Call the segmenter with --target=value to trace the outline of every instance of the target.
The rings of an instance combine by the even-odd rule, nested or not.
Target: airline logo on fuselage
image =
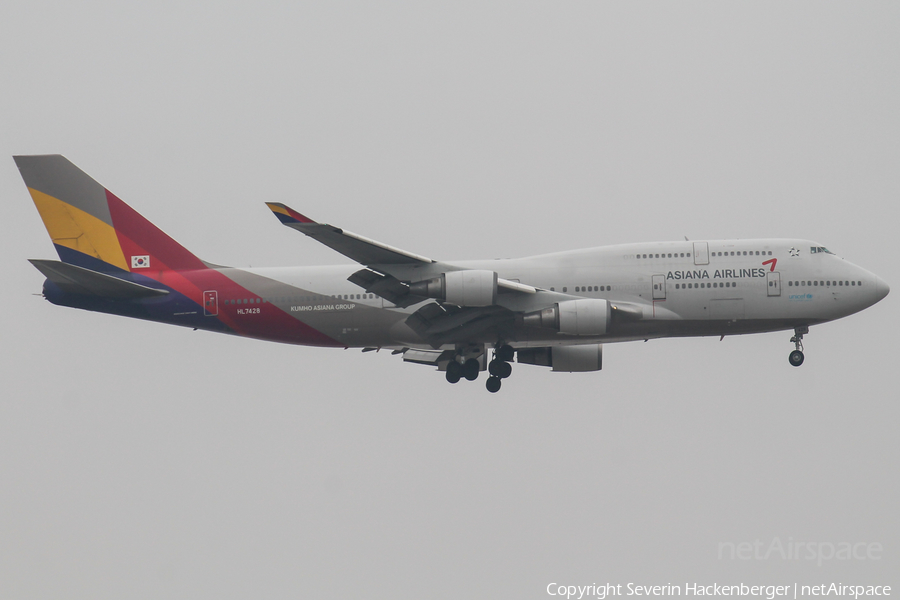
[[[754,268],[750,269],[727,269],[715,270],[711,277],[707,269],[699,270],[668,271],[666,279],[683,280],[718,279],[764,278],[766,275],[766,269],[760,268]]]

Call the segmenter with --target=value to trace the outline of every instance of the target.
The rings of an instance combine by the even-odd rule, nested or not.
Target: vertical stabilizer
[[[61,155],[14,156],[17,165],[60,257],[63,262],[98,271],[122,271],[139,273],[205,268],[204,263]]]

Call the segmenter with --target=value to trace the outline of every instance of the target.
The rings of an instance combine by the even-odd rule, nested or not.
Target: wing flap
[[[405,323],[430,343],[433,347],[437,348],[444,344],[471,340],[489,330],[499,330],[511,326],[515,317],[513,312],[500,306],[470,307],[461,308],[453,305],[434,302],[425,305],[407,318]]]
[[[455,351],[451,351],[410,349],[403,353],[403,361],[406,362],[431,366],[439,366],[439,362],[451,360],[455,355]]]
[[[398,307],[403,308],[425,300],[425,298],[410,294],[409,287],[390,275],[384,275],[368,269],[362,269],[352,274],[347,280],[361,287],[367,292],[376,294]]]

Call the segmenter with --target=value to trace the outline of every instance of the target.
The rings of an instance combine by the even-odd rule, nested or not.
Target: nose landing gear
[[[803,364],[804,360],[803,345],[802,343],[803,335],[809,332],[808,327],[799,327],[794,330],[795,335],[789,340],[795,344],[795,350],[789,354],[789,361],[791,365],[797,367]]]

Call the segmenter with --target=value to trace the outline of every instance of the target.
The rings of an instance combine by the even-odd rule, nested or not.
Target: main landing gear
[[[447,364],[446,378],[449,383],[456,383],[462,378],[472,381],[477,379],[480,369],[480,364],[477,359],[471,358],[462,363],[454,360]]]
[[[789,340],[795,344],[795,350],[789,354],[789,361],[791,365],[797,367],[801,365],[804,361],[803,345],[802,343],[803,335],[809,332],[808,327],[799,327],[794,330],[795,335]]]
[[[515,351],[511,346],[505,344],[496,348],[494,352],[494,359],[487,365],[490,376],[486,382],[486,389],[492,393],[499,391],[502,379],[510,376],[512,369],[509,361],[513,359]],[[449,383],[453,384],[458,382],[463,378],[473,382],[478,377],[481,366],[477,358],[470,358],[462,362],[451,360],[448,364],[446,370],[446,378]]]
[[[491,375],[486,382],[486,389],[492,393],[496,393],[501,388],[502,379],[509,377],[512,371],[512,367],[510,363],[514,356],[514,349],[510,346],[504,344],[495,349],[494,358],[488,365],[488,370]]]

